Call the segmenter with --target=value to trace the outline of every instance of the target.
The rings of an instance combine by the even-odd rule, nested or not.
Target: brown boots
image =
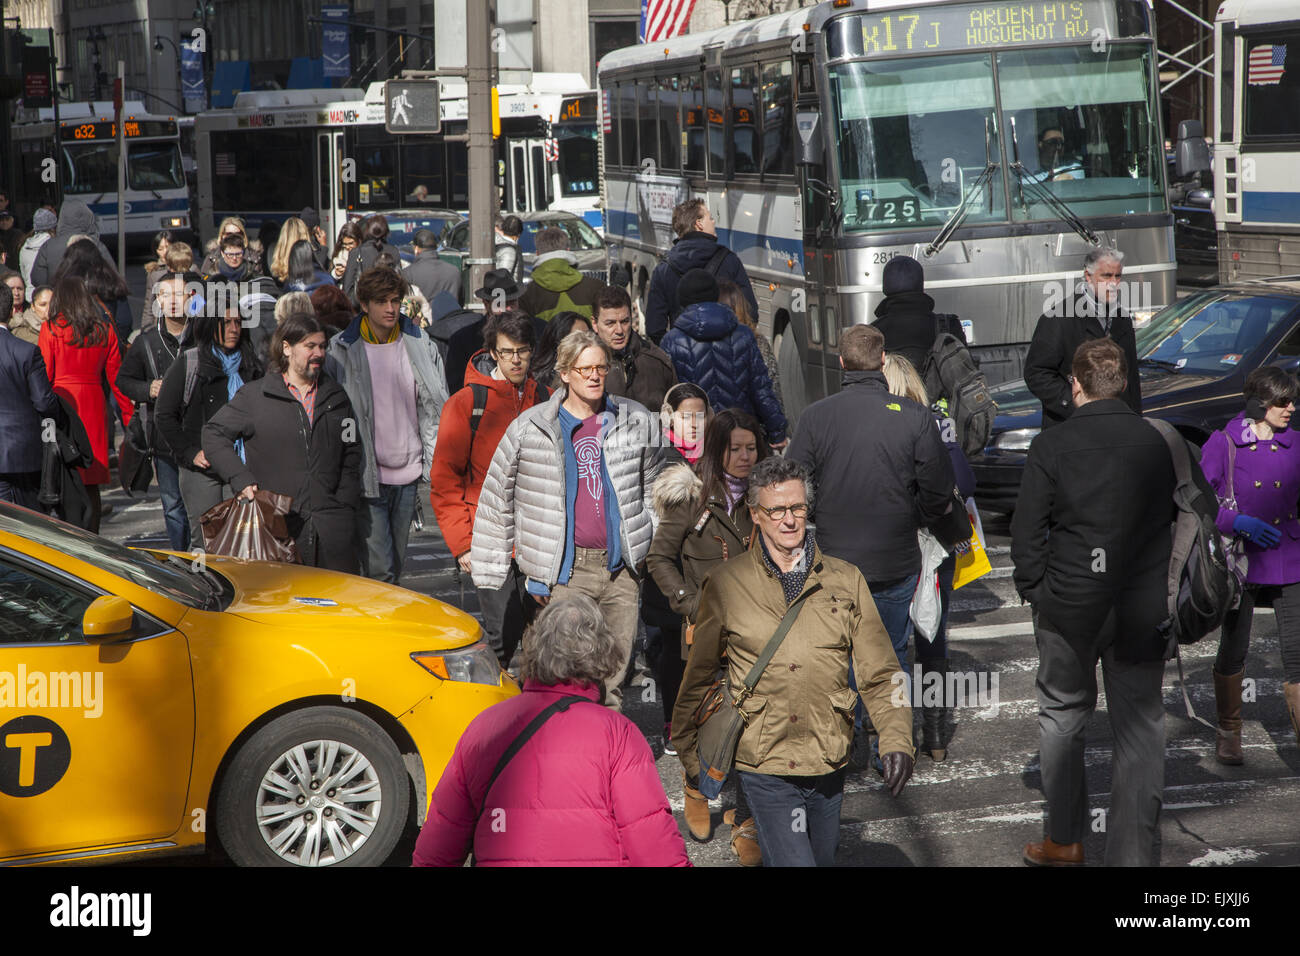
[[[684,808],[684,816],[691,837],[698,842],[707,842],[711,834],[711,818],[708,800],[699,790],[691,788],[689,782],[683,772]]]
[[[1285,703],[1293,730],[1296,735],[1298,744],[1300,741],[1300,683],[1284,682],[1283,687]]]
[[[1222,764],[1235,766],[1243,764],[1242,743],[1242,719],[1241,715],[1243,670],[1234,675],[1223,675],[1213,670],[1213,676],[1218,722],[1218,731],[1216,749],[1216,759]]]
[[[724,812],[724,822],[733,826],[729,844],[740,864],[745,867],[755,867],[762,864],[762,856],[757,834],[756,821],[752,816],[738,824],[735,819],[736,813],[734,808]]]

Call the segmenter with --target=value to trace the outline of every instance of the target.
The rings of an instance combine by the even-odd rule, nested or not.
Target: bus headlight
[[[161,226],[164,228],[182,228],[186,226],[186,221],[185,217],[163,217],[161,220]]]

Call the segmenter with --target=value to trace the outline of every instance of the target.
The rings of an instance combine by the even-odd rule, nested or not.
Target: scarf
[[[695,465],[701,456],[703,448],[703,442],[700,438],[693,444],[688,444],[669,427],[666,431],[666,436],[674,447],[682,454],[689,464]]]
[[[730,514],[747,490],[747,479],[738,479],[724,472],[725,485],[724,489],[727,501],[727,510]]]
[[[239,372],[243,357],[242,351],[237,349],[233,352],[227,352],[213,344],[212,351],[222,368],[227,380],[227,401],[233,400],[236,392],[245,384]],[[241,460],[246,462],[243,438],[234,442],[234,447]]]
[[[363,340],[370,344],[389,344],[397,340],[401,333],[400,326],[400,320],[396,323],[386,339],[381,341],[371,327],[366,316],[361,316],[360,333]]]
[[[789,573],[781,571],[771,556],[765,539],[761,533],[758,535],[762,548],[762,556],[765,566],[780,582],[788,606],[802,592],[814,560],[814,537],[805,533],[804,551],[799,565]]]

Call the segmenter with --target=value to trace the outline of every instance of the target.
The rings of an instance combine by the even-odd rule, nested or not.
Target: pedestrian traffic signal
[[[385,83],[385,128],[387,132],[399,134],[422,134],[439,133],[441,129],[439,98],[439,82],[435,79],[417,80],[390,80]]]

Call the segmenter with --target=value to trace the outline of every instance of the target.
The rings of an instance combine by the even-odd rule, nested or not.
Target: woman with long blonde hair
[[[297,217],[290,217],[284,223],[274,244],[270,267],[270,273],[282,287],[288,280],[290,252],[297,241],[310,241],[310,233],[304,221]]]

